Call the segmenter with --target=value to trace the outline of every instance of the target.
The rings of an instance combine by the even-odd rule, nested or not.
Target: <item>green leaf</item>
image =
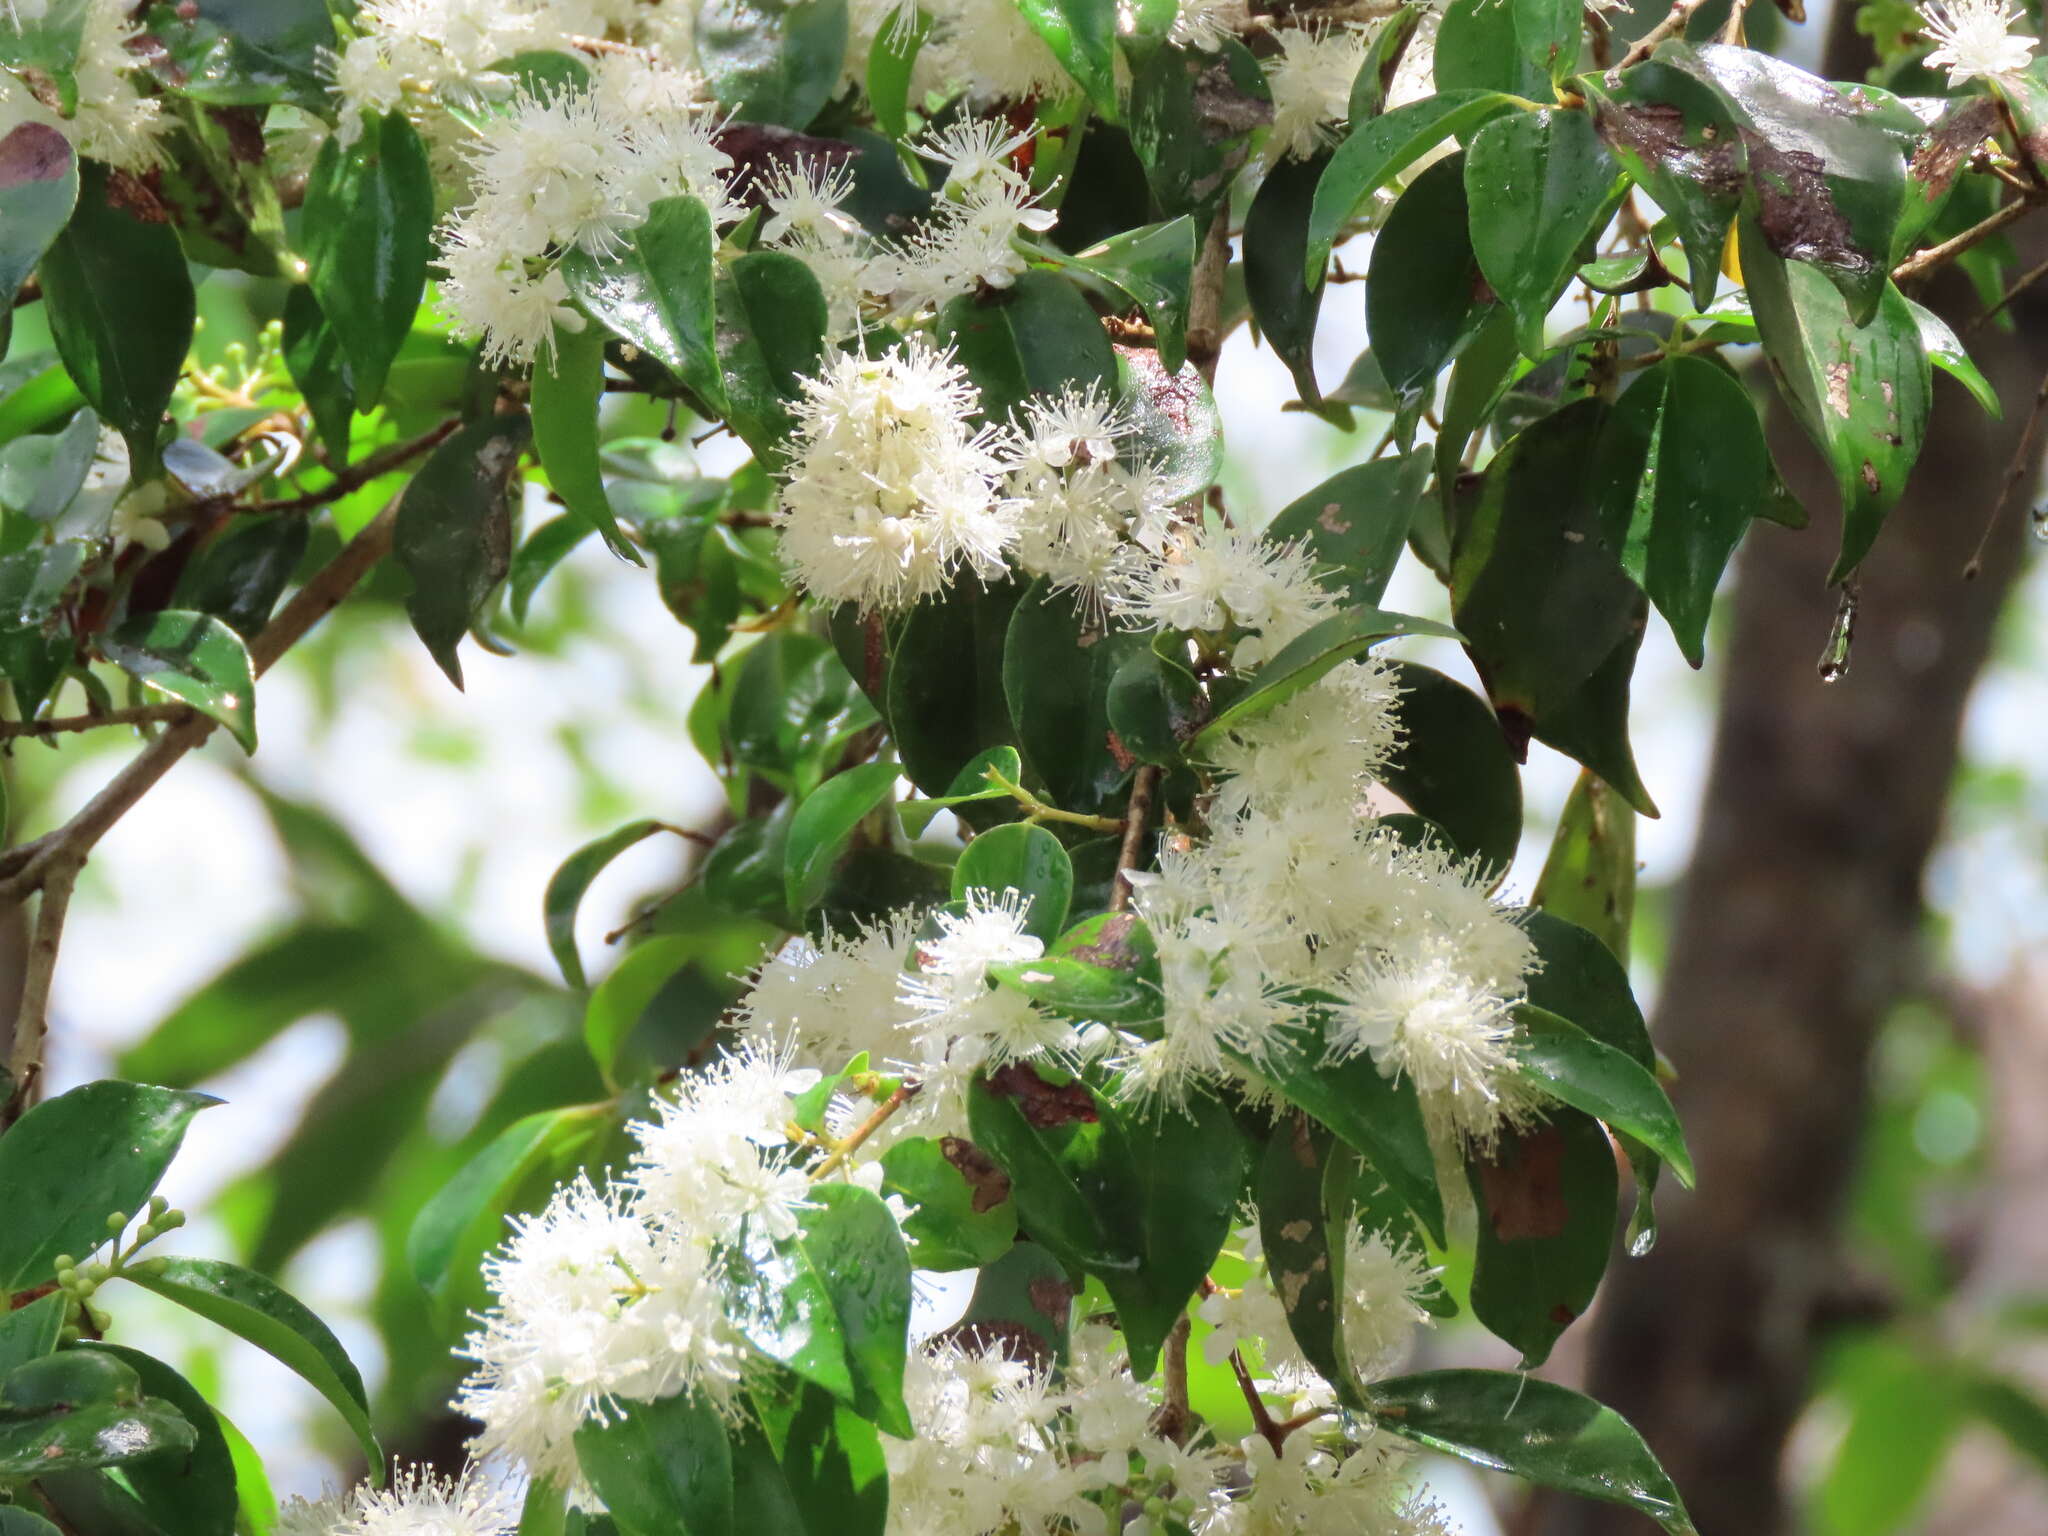
[[[27,1361],[48,1355],[57,1349],[65,1316],[67,1298],[63,1293],[53,1290],[37,1300],[0,1311],[0,1378]]]
[[[874,1427],[816,1387],[798,1381],[794,1395],[775,1399],[756,1393],[757,1414],[780,1469],[782,1482],[801,1520],[804,1536],[883,1536],[887,1518],[888,1484],[883,1448]]]
[[[250,1536],[270,1536],[277,1524],[279,1501],[273,1492],[262,1459],[248,1439],[223,1412],[216,1410],[215,1416],[233,1462],[237,1491],[239,1527]]]
[[[802,260],[782,251],[751,251],[718,268],[714,282],[716,339],[729,425],[767,467],[779,466],[794,419],[789,406],[801,393],[801,381],[819,371],[829,319],[827,304],[816,278]]]
[[[1884,519],[1898,499],[1924,439],[1931,401],[1931,373],[1915,316],[1894,285],[1884,289],[1874,319],[1859,328],[1844,301],[1818,270],[1804,262],[1782,260],[1771,251],[1748,214],[1740,222],[1742,267],[1766,355],[1789,407],[1832,465],[1845,509],[1842,548],[1828,579],[1836,583],[1852,573],[1873,544]]]
[[[798,805],[792,819],[785,851],[785,876],[789,909],[798,914],[816,905],[829,886],[834,868],[863,821],[890,800],[901,770],[893,761],[859,764],[828,779]]]
[[[1231,1054],[1280,1092],[1291,1104],[1313,1116],[1363,1157],[1441,1247],[1445,1240],[1445,1215],[1435,1167],[1412,1078],[1388,1079],[1368,1056],[1358,1055],[1337,1062],[1328,1055],[1325,1018],[1313,1009],[1297,1027],[1273,1031],[1257,1058]]]
[[[1968,1388],[1961,1373],[1925,1347],[1880,1335],[1847,1353],[1845,1401],[1847,1420],[1816,1493],[1814,1528],[1834,1536],[1880,1536],[1925,1525],[1917,1516],[1947,1459],[1950,1446],[1968,1421]]]
[[[1570,1021],[1597,1040],[1623,1053],[1649,1073],[1656,1070],[1656,1055],[1641,1011],[1635,1000],[1623,961],[1596,932],[1540,904],[1527,914],[1523,925],[1543,964],[1528,976],[1527,997],[1531,1005]],[[1585,800],[1575,791],[1574,801],[1582,806]]]
[[[324,0],[183,0],[178,5],[156,4],[149,13],[150,36],[163,54],[152,66],[166,86],[177,95],[215,107],[261,105],[285,101],[321,118],[332,117],[331,72],[322,58],[336,47],[334,24]]]
[[[1208,719],[1208,702],[1192,672],[1178,662],[1159,655],[1156,649],[1149,646],[1126,653],[1112,678],[1106,702],[1108,722],[1119,749],[1131,758],[1164,766],[1177,766],[1183,761],[1185,745]]]
[[[1336,667],[1360,655],[1385,639],[1415,635],[1459,640],[1460,632],[1430,620],[1369,608],[1347,609],[1323,620],[1268,659],[1252,674],[1248,688],[1214,717],[1195,740],[1197,749],[1246,721],[1262,715],[1311,686]]]
[[[1067,73],[1082,89],[1095,109],[1106,121],[1116,122],[1122,106],[1116,84],[1115,57],[1118,12],[1111,0],[1017,0],[1017,9],[1029,26],[1041,37]]]
[[[0,1382],[0,1479],[16,1479],[86,1470],[195,1450],[198,1434],[172,1404],[144,1397],[136,1370],[107,1353],[73,1350],[44,1356],[17,1367]]]
[[[400,502],[394,534],[394,555],[414,583],[406,608],[415,630],[443,671],[459,689],[463,679],[457,648],[477,613],[509,568],[512,532],[509,496],[512,477],[530,436],[526,416],[496,414],[468,424],[441,444],[413,477]]]
[[[1575,1109],[1552,1110],[1547,1123],[1521,1130],[1505,1129],[1491,1151],[1467,1153],[1467,1176],[1479,1215],[1471,1297],[1472,1311],[1489,1330],[1522,1352],[1524,1370],[1543,1364],[1557,1338],[1589,1306],[1605,1270],[1613,1240],[1618,1194],[1618,1173],[1608,1136],[1593,1118]]]
[[[1487,294],[1473,247],[1462,153],[1427,166],[1400,196],[1375,239],[1367,270],[1366,323],[1376,362],[1389,389],[1403,405],[1431,398],[1441,369],[1469,343],[1496,306]]]
[[[980,1272],[972,1298],[959,1326],[970,1340],[996,1340],[1023,1358],[1034,1358],[1048,1366],[1066,1359],[1076,1286],[1059,1260],[1047,1248],[1021,1237],[1008,1252]]]
[[[69,221],[80,193],[79,163],[69,141],[55,129],[37,122],[22,122],[0,139],[0,295],[9,303]]]
[[[1599,139],[1587,113],[1546,108],[1535,112],[1518,113],[1487,123],[1473,138],[1465,160],[1465,188],[1471,205],[1486,212],[1471,225],[1472,250],[1488,283],[1515,316],[1520,348],[1531,359],[1542,355],[1546,317],[1583,258],[1582,252],[1605,225],[1628,180]]]
[[[1021,757],[1013,746],[1002,745],[990,748],[974,757],[962,768],[944,794],[933,798],[901,801],[896,806],[897,814],[907,834],[913,838],[920,837],[939,812],[957,805],[993,801],[1012,801],[1012,791],[989,782],[991,771],[1011,784],[1021,784],[1023,772]]]
[[[906,1438],[912,1430],[901,1394],[910,1307],[911,1265],[895,1220],[879,1196],[850,1185],[834,1183],[814,1187],[811,1206],[800,1211],[797,1235],[775,1241],[748,1227],[726,1273],[728,1317],[754,1347],[844,1401],[889,1433]]]
[[[735,1522],[734,1479],[727,1424],[716,1410],[693,1393],[682,1393],[652,1402],[620,1401],[603,1420],[584,1421],[574,1435],[579,1467],[622,1536],[737,1536],[742,1527]]]
[[[411,328],[424,291],[433,239],[435,188],[427,150],[402,109],[378,117],[364,116],[360,135],[344,149],[338,134],[325,141],[306,189],[302,224],[308,283],[322,313],[330,319],[350,369],[357,405],[366,409],[380,398],[390,367]]]
[[[186,1420],[197,1437],[193,1449],[182,1458],[153,1457],[123,1466],[123,1476],[163,1536],[234,1536],[238,1507],[236,1467],[218,1416],[198,1390],[170,1366],[140,1351],[104,1343],[91,1343],[83,1347],[112,1356],[135,1372],[146,1395],[172,1408]]]
[[[887,714],[906,775],[926,794],[955,794],[968,766],[997,746],[1015,741],[1001,674],[1007,637],[1023,589],[1012,581],[991,588],[960,581],[936,599],[917,604],[904,619],[888,651],[884,684]]]
[[[936,319],[940,342],[955,349],[959,362],[979,392],[981,414],[991,421],[1004,422],[1030,398],[1059,392],[1066,384],[1110,393],[1115,379],[1115,356],[1100,319],[1076,285],[1056,272],[1035,270],[1022,273],[1011,287],[986,296],[963,295],[948,302]]]
[[[1916,324],[1921,348],[1931,365],[1945,372],[1962,384],[1981,407],[1995,419],[2002,418],[2002,406],[1995,389],[1976,364],[1950,326],[1938,314],[1908,298],[1905,303]]]
[[[707,898],[725,911],[759,918],[785,928],[799,927],[796,917],[786,911],[785,847],[794,804],[784,799],[767,818],[751,818],[736,823],[706,855],[700,869],[700,881]]]
[[[1515,105],[1510,97],[1492,89],[1457,90],[1442,87],[1436,95],[1398,107],[1355,128],[1332,155],[1312,199],[1303,272],[1310,286],[1320,285],[1341,232],[1380,189],[1447,137],[1464,137],[1482,123]]]
[[[1636,1431],[1618,1415],[1589,1398],[1548,1381],[1516,1373],[1445,1369],[1378,1382],[1368,1393],[1375,1420],[1385,1430],[1435,1450],[1548,1487],[1630,1507],[1651,1518],[1673,1536],[1692,1536],[1694,1529],[1676,1489]]]
[[[241,521],[208,550],[195,576],[188,581],[184,605],[217,617],[249,642],[267,625],[277,601],[296,572],[311,540],[310,518],[254,516]]]
[[[1408,662],[1396,662],[1404,737],[1378,778],[1419,814],[1440,825],[1460,852],[1501,873],[1513,863],[1522,833],[1523,803],[1518,770],[1490,707],[1469,689],[1432,669]]]
[[[1357,464],[1339,472],[1284,508],[1265,529],[1265,537],[1274,544],[1304,540],[1324,572],[1324,585],[1331,585],[1333,575],[1355,607],[1377,606],[1399,559],[1430,472],[1430,454],[1419,452]]]
[[[1534,719],[1532,731],[1534,738],[1577,760],[1604,780],[1637,812],[1655,818],[1659,813],[1637,771],[1627,730],[1631,684],[1636,657],[1648,622],[1648,599],[1639,595],[1632,607],[1624,633],[1610,653],[1579,688]]]
[[[1061,935],[1040,960],[999,965],[990,972],[1002,983],[1027,993],[1042,1006],[1077,1020],[1136,1025],[1156,1022],[1162,1015],[1162,984],[1156,944],[1142,920],[1127,912],[1104,912],[1085,918]]]
[[[1047,578],[1040,578],[1017,603],[1005,642],[1002,674],[1004,691],[1025,764],[1049,791],[1048,798],[1062,809],[1092,814],[1122,811],[1125,784],[1136,761],[1114,741],[1109,711],[1110,692],[1123,663],[1148,647],[1144,637],[1128,630],[1103,629],[1088,619],[1072,593],[1052,591]]]
[[[1308,1363],[1349,1402],[1355,1401],[1355,1388],[1341,1346],[1342,1298],[1336,1284],[1337,1258],[1332,1246],[1343,1242],[1325,1219],[1323,1184],[1336,1144],[1329,1132],[1301,1113],[1280,1117],[1267,1144],[1256,1174],[1257,1205],[1262,1246],[1273,1285],[1285,1310],[1291,1335]]]
[[[565,515],[551,519],[529,534],[511,558],[508,579],[508,606],[515,623],[526,624],[532,600],[542,582],[591,532],[589,525],[576,518]],[[656,549],[657,580],[661,580],[661,551]]]
[[[575,919],[582,899],[592,881],[619,855],[659,831],[667,830],[666,824],[653,820],[639,820],[625,825],[575,851],[557,868],[544,893],[544,921],[549,947],[569,987],[581,990],[588,984],[575,941]]]
[[[1439,94],[1477,88],[1491,89],[1545,101],[1550,100],[1553,62],[1548,56],[1548,44],[1557,40],[1555,9],[1544,3],[1494,3],[1490,0],[1451,0],[1442,13],[1432,57],[1433,78]]]
[[[283,354],[289,374],[305,401],[331,465],[340,468],[349,460],[350,420],[355,407],[355,389],[337,330],[326,318],[309,287],[294,284],[286,298],[283,311]]]
[[[968,1092],[973,1138],[1009,1172],[1021,1227],[1072,1269],[1084,1269],[1100,1278],[1116,1307],[1137,1379],[1149,1378],[1167,1334],[1208,1271],[1227,1236],[1244,1177],[1245,1146],[1227,1109],[1217,1100],[1196,1096],[1181,1112],[1126,1109],[1077,1082],[1055,1088],[1025,1063],[1013,1063]]]
[[[533,442],[550,485],[575,517],[601,536],[614,554],[636,566],[645,561],[621,532],[605,489],[599,454],[599,409],[604,389],[603,334],[590,325],[578,332],[559,327],[551,357],[537,361],[533,371],[530,403]]]
[[[708,0],[697,17],[694,33],[697,60],[719,103],[736,119],[805,129],[839,84],[849,27],[845,0]]]
[[[1260,108],[1270,103],[1270,89],[1257,61],[1235,38],[1226,39],[1219,58],[1171,47],[1155,47],[1141,60],[1134,55],[1126,117],[1130,147],[1138,160],[1158,211],[1168,217],[1191,215],[1198,230],[1208,228],[1220,204],[1229,197],[1236,174],[1249,156],[1251,132],[1263,118]]]
[[[132,618],[102,638],[99,646],[106,658],[154,691],[189,704],[226,727],[247,753],[256,750],[254,678],[249,652],[241,637],[223,621],[206,613],[165,610]]]
[[[1694,1183],[1693,1166],[1675,1110],[1650,1070],[1573,1023],[1531,1004],[1517,1008],[1517,1020],[1527,1037],[1518,1045],[1522,1075],[1556,1098],[1599,1119],[1617,1131],[1629,1133],[1657,1153],[1688,1188]]]
[[[1184,215],[1169,221],[1147,225],[1118,234],[1074,256],[1052,256],[1059,264],[1084,270],[1113,283],[1143,309],[1152,326],[1160,365],[1168,374],[1177,373],[1185,362],[1187,321],[1199,238],[1192,218]]]
[[[1377,116],[1385,109],[1387,92],[1420,22],[1421,16],[1405,6],[1375,30],[1364,61],[1354,79],[1348,98],[1348,120],[1355,125]]]
[[[1966,1397],[1969,1408],[2003,1435],[2014,1450],[2042,1471],[2048,1471],[2048,1409],[2028,1388],[2013,1380],[1987,1371],[1973,1376],[1966,1384]]]
[[[0,556],[0,627],[28,629],[40,626],[53,612],[83,568],[90,549],[82,540],[66,540],[55,544],[33,546],[14,555]]]
[[[101,424],[89,407],[79,410],[60,434],[22,436],[0,449],[0,508],[38,523],[54,524],[73,502],[96,458]],[[36,551],[23,551],[9,559],[36,558]],[[93,529],[90,536],[102,536],[103,530]]]
[[[1644,469],[1631,506],[1616,504],[1628,519],[1620,544],[1625,570],[1643,586],[1669,624],[1683,654],[1694,667],[1703,665],[1705,633],[1713,597],[1726,563],[1768,491],[1773,469],[1755,406],[1745,388],[1726,369],[1699,357],[1672,356],[1646,372],[1623,396],[1613,416],[1615,430],[1634,437],[1644,451]]]
[[[0,1506],[0,1536],[62,1536],[59,1528],[33,1512],[15,1505]]]
[[[1074,889],[1074,873],[1069,855],[1059,839],[1041,826],[1010,822],[979,834],[969,843],[954,866],[952,878],[953,900],[964,901],[972,890],[982,890],[995,897],[1012,888],[1030,900],[1025,920],[1025,929],[1049,944],[1063,929]]]
[[[643,223],[623,236],[616,252],[599,259],[577,248],[566,256],[562,269],[571,291],[584,308],[613,334],[657,359],[715,412],[726,408],[725,382],[719,359],[715,272],[716,237],[704,204],[692,196],[677,196],[656,200]]]
[[[964,1138],[950,1136],[939,1139],[914,1136],[891,1145],[881,1159],[883,1193],[897,1195],[915,1207],[903,1226],[912,1264],[919,1270],[944,1271],[979,1268],[999,1260],[1016,1240],[1017,1215],[1008,1179],[986,1154]]]
[[[83,167],[76,209],[69,223],[48,249],[39,266],[51,335],[66,370],[87,402],[127,440],[134,479],[146,479],[157,464],[159,427],[182,369],[195,324],[196,301],[178,238],[168,223],[149,222],[112,198],[107,170],[90,161]]]
[[[317,1316],[265,1276],[223,1261],[176,1257],[160,1275],[132,1269],[127,1278],[209,1320],[279,1360],[317,1390],[348,1424],[375,1476],[380,1477],[384,1459],[370,1423],[368,1403],[360,1375],[335,1336]]]
[[[9,10],[8,25],[0,28],[0,65],[12,69],[34,69],[52,78],[59,90],[59,106],[67,113],[75,109],[77,92],[74,74],[88,17],[93,9],[93,0],[53,0],[23,16],[17,8]]]
[[[1116,349],[1116,398],[1131,419],[1129,447],[1133,460],[1143,459],[1155,476],[1154,492],[1162,502],[1189,500],[1203,493],[1219,478],[1223,464],[1221,415],[1212,390],[1192,363],[1183,363],[1177,373],[1167,373],[1160,356],[1151,349],[1120,347]]]
[[[908,107],[912,76],[918,55],[932,30],[932,18],[911,0],[902,0],[877,30],[869,52],[864,83],[866,95],[878,128],[891,139],[901,141],[908,133]]]
[[[1288,159],[1269,172],[1247,212],[1242,239],[1244,274],[1252,315],[1260,333],[1288,367],[1301,400],[1312,407],[1323,400],[1314,373],[1313,342],[1324,289],[1321,270],[1309,275],[1305,268],[1312,203],[1330,157],[1318,156],[1306,160]]]
[[[33,1107],[0,1141],[0,1187],[8,1191],[8,1220],[0,1226],[0,1295],[32,1287],[54,1278],[54,1259],[62,1253],[81,1259],[107,1239],[106,1217],[116,1210],[133,1215],[144,1205],[181,1144],[187,1126],[195,1113],[220,1101],[209,1095],[107,1080],[83,1085]]]
[[[635,946],[593,990],[585,1009],[584,1040],[597,1067],[610,1084],[622,1081],[622,1059],[628,1040],[644,1014],[667,983],[699,956],[699,941],[689,934],[658,934]],[[747,822],[741,825],[759,827],[760,822]]]

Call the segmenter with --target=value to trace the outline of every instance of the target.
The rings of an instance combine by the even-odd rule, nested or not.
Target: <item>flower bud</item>
[[[96,1307],[88,1306],[86,1310],[94,1330],[99,1333],[104,1334],[111,1326],[111,1318],[109,1314]]]
[[[153,1194],[148,1203],[149,1219],[154,1220],[160,1218],[170,1207],[168,1199],[160,1194]]]
[[[54,1267],[61,1274],[65,1270],[75,1268],[76,1260],[68,1254],[59,1254],[54,1261]]]
[[[138,1246],[145,1244],[153,1240],[159,1235],[158,1228],[153,1224],[146,1222],[136,1229],[136,1241]]]
[[[109,1214],[106,1221],[106,1228],[109,1233],[117,1235],[126,1227],[129,1219],[127,1214],[118,1210]]]

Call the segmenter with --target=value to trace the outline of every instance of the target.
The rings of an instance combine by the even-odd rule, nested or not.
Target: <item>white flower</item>
[[[2020,7],[2008,0],[1926,0],[1918,9],[1926,31],[1939,44],[1924,61],[1931,68],[1947,68],[1952,90],[1973,78],[2014,74],[2028,67],[2037,40],[2030,35],[2012,32],[2012,24],[2022,18]]]
[[[143,56],[127,46],[141,29],[128,18],[134,7],[121,0],[89,0],[83,10],[78,54],[74,67],[76,106],[72,117],[61,116],[16,75],[0,70],[0,138],[27,121],[50,127],[70,140],[80,155],[136,172],[147,172],[162,159],[158,139],[165,125],[157,96],[139,94],[130,77],[143,65]]]
[[[458,1478],[448,1481],[417,1465],[398,1473],[386,1489],[363,1488],[356,1493],[353,1516],[333,1531],[331,1536],[508,1536],[519,1523],[519,1510],[506,1490],[487,1484],[474,1467],[467,1468]]]
[[[934,29],[921,51],[913,78],[913,100],[929,89],[966,92],[968,106],[978,110],[1002,102],[1026,102],[1035,98],[1056,99],[1073,96],[1077,90],[1042,37],[1030,26],[1012,0],[933,0],[922,7],[933,16]]]
[[[1265,62],[1265,70],[1273,104],[1273,118],[1264,152],[1270,162],[1311,156],[1334,138],[1336,127],[1348,120],[1351,89],[1370,49],[1370,33],[1349,26],[1332,29],[1280,28],[1274,35],[1281,53]]]
[[[1033,898],[1008,887],[1000,893],[971,887],[958,914],[941,909],[932,915],[940,933],[918,945],[919,971],[904,979],[902,999],[916,1013],[939,1014],[984,996],[990,968],[997,964],[1039,959],[1044,943],[1025,928]]]
[[[1411,1243],[1392,1244],[1383,1232],[1367,1228],[1356,1220],[1346,1234],[1340,1335],[1353,1373],[1363,1383],[1386,1376],[1406,1362],[1417,1326],[1433,1326],[1434,1317],[1419,1301],[1437,1272]]]
[[[1219,817],[1252,813],[1283,819],[1334,805],[1356,816],[1365,781],[1384,767],[1401,737],[1397,706],[1400,692],[1392,666],[1376,657],[1340,666],[1291,700],[1229,733],[1212,751],[1213,764],[1228,777],[1219,789],[1215,807]]]
[[[1168,34],[1168,41],[1178,46],[1204,52],[1219,52],[1226,42],[1249,25],[1249,7],[1245,0],[1182,0]]]
[[[733,1240],[744,1223],[773,1240],[793,1236],[809,1194],[808,1176],[792,1165],[782,1125],[788,1119],[792,1075],[786,1051],[754,1040],[704,1070],[679,1079],[674,1100],[659,1100],[656,1121],[635,1121],[629,1128],[638,1144],[630,1180],[641,1196],[639,1213],[653,1223],[682,1235]]]
[[[272,1530],[274,1536],[339,1536],[352,1519],[357,1507],[360,1489],[345,1494],[329,1493],[314,1502],[295,1495],[279,1508]]]
[[[828,930],[815,942],[793,938],[757,969],[751,990],[740,1006],[741,1025],[749,1034],[789,1043],[794,1063],[829,1072],[841,1071],[854,1057],[866,1051],[877,1068],[899,1059],[909,1042],[900,1025],[897,991],[912,956],[919,915],[905,910],[845,935]]]
[[[760,239],[771,244],[801,238],[829,242],[859,234],[859,224],[839,209],[853,190],[853,175],[848,162],[803,162],[779,165],[763,184],[763,194],[771,213],[760,229]]]
[[[829,361],[820,375],[805,381],[788,476],[775,514],[784,556],[799,584],[826,602],[852,602],[864,609],[900,607],[939,590],[962,567],[986,578],[1000,574],[1016,529],[1015,510],[1001,493],[1004,437],[991,429],[976,430],[968,420],[979,398],[962,368],[922,340],[913,339],[897,352],[876,360],[845,353]]]
[[[1260,645],[1241,641],[1233,658],[1241,668],[1271,654],[1337,606],[1337,599],[1318,583],[1314,559],[1304,543],[1272,544],[1253,532],[1219,524],[1181,530],[1158,557],[1139,566],[1112,606],[1134,628],[1219,631],[1228,622],[1259,632]]]

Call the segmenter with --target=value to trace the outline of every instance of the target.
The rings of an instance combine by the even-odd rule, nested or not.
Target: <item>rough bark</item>
[[[1878,1025],[1915,978],[1923,915],[1922,880],[1956,765],[1961,717],[2020,558],[2026,509],[2011,507],[1975,582],[1961,580],[2048,362],[2048,304],[2031,295],[2016,305],[2017,332],[1977,331],[1971,345],[2010,409],[1994,424],[1945,379],[1938,383],[1933,432],[1908,491],[1865,567],[1852,665],[1844,681],[1824,687],[1815,669],[1837,602],[1823,584],[1839,528],[1835,496],[1823,466],[1779,411],[1772,445],[1814,523],[1798,534],[1759,526],[1737,564],[1712,763],[1695,855],[1681,891],[1654,1033],[1680,1074],[1674,1091],[1699,1167],[1697,1195],[1665,1194],[1663,1238],[1648,1259],[1616,1263],[1593,1322],[1589,1389],[1639,1426],[1682,1489],[1704,1536],[1775,1536],[1795,1525],[1780,1477],[1786,1437],[1807,1396],[1815,1346],[1843,1295],[1835,1232],[1866,1112],[1868,1055]],[[1552,1536],[1647,1532],[1648,1522],[1609,1508],[1545,1497],[1525,1512],[1520,1530]],[[1962,327],[1978,307],[1965,282],[1950,272],[1924,298]],[[1829,77],[1855,78],[1853,8],[1842,6],[1830,48]]]

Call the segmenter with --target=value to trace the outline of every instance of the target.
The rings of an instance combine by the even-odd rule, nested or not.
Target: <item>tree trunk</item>
[[[1737,564],[1713,759],[1695,854],[1680,895],[1654,1033],[1680,1075],[1673,1090],[1698,1164],[1699,1192],[1663,1196],[1663,1237],[1649,1258],[1616,1263],[1592,1323],[1589,1390],[1635,1422],[1676,1480],[1705,1536],[1774,1536],[1792,1526],[1780,1474],[1786,1436],[1806,1399],[1815,1343],[1841,1293],[1835,1233],[1866,1110],[1866,1070],[1873,1035],[1915,975],[1923,922],[1922,879],[1956,765],[1961,717],[2019,563],[2027,508],[2010,506],[1975,582],[1961,580],[2048,364],[2048,303],[2030,295],[2015,306],[2017,332],[1977,331],[1969,341],[2009,410],[1993,424],[1957,387],[1939,382],[1931,435],[1908,491],[1865,566],[1852,662],[1845,680],[1823,686],[1815,668],[1837,606],[1824,582],[1840,527],[1830,476],[1782,410],[1773,417],[1773,447],[1814,523],[1799,533],[1758,525]],[[1639,1515],[1544,1495],[1519,1526],[1542,1536],[1594,1536],[1651,1529]],[[1961,330],[1979,307],[1966,281],[1948,271],[1924,297]],[[1830,78],[1856,78],[1854,7],[1838,6],[1828,52]]]

